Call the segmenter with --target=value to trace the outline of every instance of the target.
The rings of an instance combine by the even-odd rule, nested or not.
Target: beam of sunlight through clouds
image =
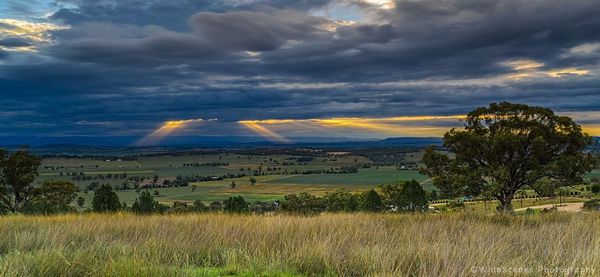
[[[459,119],[463,119],[464,115],[451,115],[449,116],[402,116],[396,117],[374,118],[342,117],[336,118],[314,119],[276,119],[254,120],[238,121],[242,124],[255,132],[267,137],[271,137],[281,139],[281,135],[272,130],[277,130],[279,133],[286,132],[311,129],[311,132],[323,135],[329,135],[337,133],[366,133],[373,137],[388,136],[440,136],[450,128],[446,126],[450,120],[450,125],[459,126]]]
[[[161,141],[161,140],[177,131],[189,126],[189,125],[201,123],[208,120],[200,119],[188,119],[186,120],[179,120],[167,121],[154,131],[135,143],[135,145],[142,146],[151,145],[155,145]],[[210,119],[207,121],[213,121],[217,119]]]
[[[252,121],[239,121],[238,123],[242,124],[243,126],[256,133],[272,141],[274,141],[284,143],[290,143],[291,141],[283,136],[259,124]]]

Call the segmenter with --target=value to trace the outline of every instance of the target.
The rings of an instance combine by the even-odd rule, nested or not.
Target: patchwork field
[[[86,186],[93,182],[110,184],[118,187],[128,178],[135,176],[149,180],[156,176],[161,180],[167,179],[172,180],[179,176],[216,176],[246,174],[247,176],[239,178],[235,177],[214,181],[191,182],[189,186],[183,187],[153,188],[161,195],[156,198],[162,202],[185,201],[192,202],[196,200],[209,201],[225,199],[233,195],[240,195],[251,201],[262,201],[283,199],[286,194],[305,192],[316,194],[321,194],[339,189],[351,191],[363,191],[384,184],[413,179],[423,182],[425,189],[433,189],[430,183],[426,182],[426,177],[413,170],[400,170],[395,166],[373,166],[365,169],[363,165],[372,164],[371,160],[363,156],[351,155],[328,155],[311,157],[288,155],[242,155],[230,153],[215,153],[211,154],[147,156],[137,157],[132,160],[116,158],[61,158],[53,157],[44,159],[40,171],[39,182],[47,180],[64,180],[74,182],[84,191]],[[346,167],[358,167],[357,173],[319,174],[301,174],[310,171],[339,169]],[[121,201],[131,204],[138,195],[135,189],[117,191]],[[86,198],[86,203],[90,203],[93,193],[88,192],[80,194]],[[413,161],[420,153],[407,154],[407,160]],[[255,176],[252,172],[261,169],[266,175]],[[80,180],[73,176],[82,174],[91,180]],[[254,178],[258,181],[253,187],[250,182],[250,178]],[[229,187],[232,181],[236,183],[236,188]],[[126,174],[126,179],[114,176]]]
[[[208,154],[145,156],[130,158],[61,158],[53,157],[44,159],[41,167],[38,182],[46,180],[66,180],[76,183],[82,190],[81,195],[85,197],[88,206],[94,193],[84,190],[91,182],[112,184],[115,188],[131,177],[143,177],[147,182],[156,176],[160,180],[173,180],[178,176],[212,176],[235,175],[222,180],[195,182],[190,182],[189,186],[179,187],[151,188],[159,193],[158,200],[164,203],[176,201],[192,202],[196,200],[207,202],[226,199],[231,196],[240,195],[251,201],[269,201],[283,199],[284,195],[304,192],[320,195],[339,189],[351,191],[363,191],[385,184],[414,179],[420,182],[426,190],[436,189],[426,177],[415,170],[401,170],[396,166],[363,166],[374,163],[365,156],[351,155],[335,156],[331,155],[313,156],[289,155],[243,155],[231,153],[212,153]],[[357,167],[357,173],[322,174],[301,174],[307,171],[338,169],[345,167]],[[138,195],[135,189],[118,190],[120,200],[130,205]],[[421,156],[420,152],[406,154],[406,160],[415,163]],[[596,170],[587,175],[586,179],[600,176],[600,171]],[[253,172],[260,169],[268,175],[255,176]],[[88,179],[80,180],[71,175],[83,174]],[[249,178],[254,178],[258,181],[253,187]],[[537,204],[532,199],[524,207]],[[514,201],[515,208],[520,207],[520,201]],[[242,173],[248,175],[240,178],[235,176]],[[236,182],[235,188],[230,187],[231,182]],[[474,209],[483,210],[481,204]]]

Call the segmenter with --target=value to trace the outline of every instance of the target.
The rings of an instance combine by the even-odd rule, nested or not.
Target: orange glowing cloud
[[[449,116],[407,116],[376,118],[368,118],[348,117],[317,119],[276,119],[254,120],[239,121],[239,122],[260,135],[280,141],[283,137],[273,130],[281,130],[286,131],[302,129],[310,129],[319,133],[360,132],[369,132],[378,135],[426,136],[440,136],[450,128],[443,126],[437,126],[426,123],[428,121],[432,123],[441,121],[456,120],[463,119],[465,115],[453,115]],[[419,122],[424,121],[423,125],[409,124],[412,122]]]
[[[52,31],[67,29],[69,27],[47,23],[40,23],[14,19],[0,18],[0,39],[10,37],[17,37],[26,39],[38,43],[47,43],[51,42],[51,38],[49,34]],[[36,46],[30,46],[7,47],[0,46],[0,50],[26,52],[36,52]]]
[[[507,74],[503,76],[510,80],[518,81],[523,79],[551,77],[552,78],[560,78],[568,76],[581,76],[590,74],[590,71],[586,69],[575,68],[573,67],[568,68],[542,69],[546,64],[533,60],[526,59],[522,60],[517,60],[500,63],[503,65],[511,68],[516,72],[514,73]]]

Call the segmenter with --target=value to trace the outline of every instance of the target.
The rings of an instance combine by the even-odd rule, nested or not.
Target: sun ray
[[[464,119],[466,115],[431,116],[428,115],[424,116],[403,116],[376,118],[344,117],[339,117],[319,119],[278,119],[250,120],[240,121],[238,122],[245,125],[250,129],[266,137],[281,136],[274,132],[273,128],[288,130],[305,130],[310,129],[323,132],[337,132],[368,131],[377,134],[406,136],[421,135],[433,136],[442,135],[447,128],[433,125],[431,126],[418,126],[410,125],[410,122],[425,121],[438,122],[443,121]],[[264,126],[272,126],[267,128]]]
[[[161,126],[146,136],[135,143],[137,145],[143,146],[144,145],[155,145],[166,137],[174,132],[183,128],[193,123],[199,123],[205,121],[202,119],[189,119],[185,120],[178,120],[168,121],[164,122]]]
[[[290,140],[279,134],[253,121],[239,121],[240,125],[241,124],[252,131],[260,135],[273,141],[281,142],[283,143],[287,143],[291,142]]]

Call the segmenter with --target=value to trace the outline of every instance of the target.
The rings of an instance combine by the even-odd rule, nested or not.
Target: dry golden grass
[[[138,216],[124,213],[111,215],[95,214],[65,215],[45,217],[11,216],[0,217],[0,275],[11,276],[188,276],[208,276],[228,274],[250,276],[324,275],[337,276],[454,276],[475,275],[471,267],[486,268],[495,267],[528,268],[533,270],[532,275],[553,276],[557,274],[547,271],[539,271],[540,267],[551,268],[593,268],[597,271],[580,274],[592,276],[600,274],[600,216],[590,213],[519,216],[490,216],[478,214],[438,214],[416,215],[381,214],[328,214],[312,217],[277,215],[268,216],[215,214]]]

